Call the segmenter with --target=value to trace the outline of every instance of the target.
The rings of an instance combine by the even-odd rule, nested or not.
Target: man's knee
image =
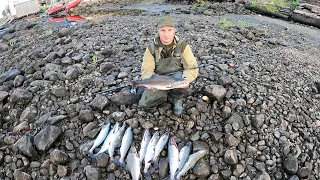
[[[161,104],[167,100],[167,92],[162,91],[154,92],[150,90],[145,90],[145,91],[142,96],[140,100],[139,101],[139,107],[146,108],[148,108],[155,107]]]

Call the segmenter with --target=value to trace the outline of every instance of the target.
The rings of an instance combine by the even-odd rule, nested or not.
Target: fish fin
[[[148,79],[151,79],[159,77],[161,75],[155,74],[154,74]]]
[[[113,161],[116,165],[121,167],[125,167],[126,164],[123,162],[118,161],[120,160],[114,159]]]
[[[128,165],[124,162],[119,162],[119,165],[117,166],[120,166],[124,168],[128,167],[126,166]]]
[[[180,176],[178,176],[179,172],[180,171],[176,171],[174,176],[174,180],[180,180]]]

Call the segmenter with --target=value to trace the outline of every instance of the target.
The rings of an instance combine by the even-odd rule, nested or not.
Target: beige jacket
[[[154,73],[155,75],[155,58],[150,51],[149,48],[146,48],[143,58],[142,66],[141,67],[142,79],[146,79],[150,78]],[[193,54],[189,45],[189,43],[185,48],[184,52],[182,54],[186,62],[183,67],[185,69],[193,68],[198,66],[198,64]],[[182,77],[185,78],[186,78],[191,82],[196,79],[198,75],[199,70],[198,68],[196,69],[188,70],[184,70],[183,73]],[[177,42],[179,39],[176,35],[174,42],[175,43],[174,46],[176,46]]]

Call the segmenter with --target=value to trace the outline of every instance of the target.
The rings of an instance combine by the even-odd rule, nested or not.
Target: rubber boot
[[[183,96],[181,95],[172,95],[173,111],[173,112],[176,116],[180,116],[182,113],[183,112],[182,101]]]

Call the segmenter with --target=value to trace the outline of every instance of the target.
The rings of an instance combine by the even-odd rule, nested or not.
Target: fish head
[[[191,148],[192,146],[192,142],[189,142],[185,145]]]
[[[177,147],[176,141],[175,141],[174,137],[171,137],[169,141],[169,144],[172,145],[173,145]]]

